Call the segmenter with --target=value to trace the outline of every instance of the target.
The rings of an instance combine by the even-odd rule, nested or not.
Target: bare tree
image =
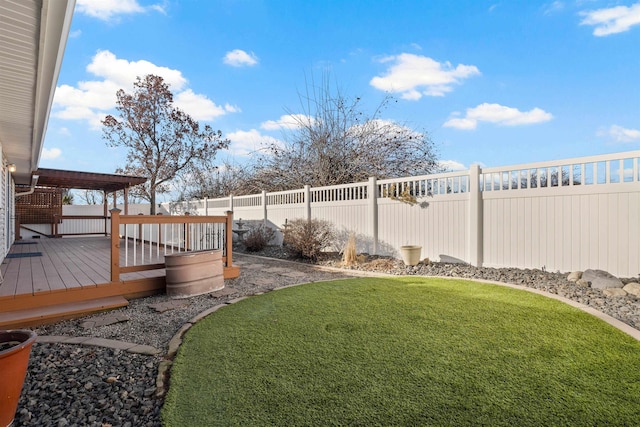
[[[220,165],[209,164],[200,168],[192,174],[182,176],[174,182],[172,191],[178,195],[177,199],[181,201],[186,201],[195,199],[214,198],[225,197],[231,194],[236,195],[240,195],[251,194],[263,190],[253,186],[253,167],[249,165],[234,163],[230,160],[226,160]]]
[[[103,137],[109,146],[128,148],[127,166],[120,168],[115,172],[139,176],[144,176],[148,178],[145,184],[132,188],[132,195],[141,197],[151,203],[151,215],[156,213],[156,194],[168,191],[170,181],[181,175],[198,173],[202,165],[213,160],[217,151],[228,147],[229,141],[222,138],[221,131],[214,131],[208,124],[201,128],[199,123],[184,112],[173,105],[173,95],[168,86],[160,76],[148,75],[143,78],[138,77],[134,85],[134,93],[130,94],[121,89],[117,93],[117,104],[118,118],[108,115],[103,121]]]
[[[104,194],[102,191],[92,190],[84,190],[78,193],[79,199],[87,205],[104,204]]]
[[[284,143],[273,142],[266,145],[266,153],[259,156],[253,166],[249,186],[274,191],[298,188],[302,185],[324,186],[363,181],[369,177],[388,178],[431,173],[439,170],[434,146],[428,135],[392,121],[381,119],[381,113],[393,99],[388,96],[371,115],[367,115],[361,110],[361,98],[350,98],[331,86],[325,76],[320,86],[307,85],[306,93],[299,95],[303,114],[290,114],[296,126],[284,135]]]

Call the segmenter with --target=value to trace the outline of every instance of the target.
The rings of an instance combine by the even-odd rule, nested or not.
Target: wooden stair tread
[[[8,329],[31,326],[82,316],[101,311],[122,307],[128,305],[128,301],[123,296],[112,296],[102,298],[57,304],[44,307],[31,308],[27,309],[3,312],[0,312],[0,329]]]

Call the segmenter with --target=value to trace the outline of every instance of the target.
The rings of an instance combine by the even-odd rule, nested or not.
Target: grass
[[[399,426],[418,425],[441,426],[633,426],[640,420],[640,343],[598,319],[563,303],[519,290],[467,281],[413,277],[409,278],[361,278],[304,285],[257,296],[219,310],[190,329],[175,360],[169,390],[161,415],[166,426]]]

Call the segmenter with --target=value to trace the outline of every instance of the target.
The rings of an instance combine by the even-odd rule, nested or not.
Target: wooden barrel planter
[[[224,288],[224,280],[222,258],[222,250],[205,250],[201,251],[184,252],[165,255],[166,277],[166,291],[168,296],[175,299],[186,298],[216,291]]]
[[[32,345],[35,341],[37,336],[35,332],[28,330],[9,330],[5,331],[0,331],[0,427],[10,426],[13,422],[26,374]]]

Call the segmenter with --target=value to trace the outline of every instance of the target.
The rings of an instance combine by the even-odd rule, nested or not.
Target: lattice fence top
[[[36,188],[32,194],[21,196],[16,199],[16,204],[15,209],[17,218],[21,224],[53,224],[55,215],[62,215],[62,190],[53,188]]]

